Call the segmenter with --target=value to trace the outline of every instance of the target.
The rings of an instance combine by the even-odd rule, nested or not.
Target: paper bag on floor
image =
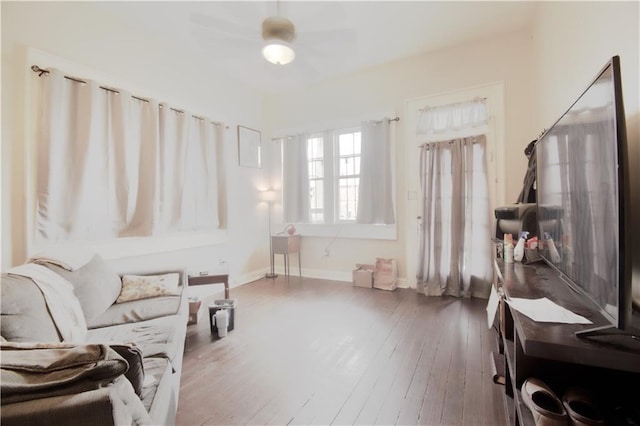
[[[374,275],[374,282],[373,286],[376,288],[391,291],[396,289],[397,285],[397,268],[395,259],[389,259],[377,258],[376,261]]]

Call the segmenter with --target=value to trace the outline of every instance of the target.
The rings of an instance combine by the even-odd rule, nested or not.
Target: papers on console
[[[536,322],[568,323],[566,324],[593,324],[589,320],[566,309],[546,298],[534,299],[511,298],[506,301],[515,309]]]
[[[488,325],[489,329],[492,328],[499,305],[499,296],[496,290],[494,285],[491,285],[491,290],[489,300],[486,308]]]

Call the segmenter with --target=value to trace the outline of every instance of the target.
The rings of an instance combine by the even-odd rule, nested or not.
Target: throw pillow
[[[96,318],[106,311],[116,300],[121,290],[121,283],[119,275],[114,271],[100,255],[95,255],[90,262],[75,271],[69,271],[57,265],[49,263],[42,263],[46,266],[70,282],[74,287],[74,293],[78,299],[84,313],[85,319],[89,322]]]
[[[115,303],[121,303],[136,300],[162,296],[166,296],[179,295],[178,285],[179,285],[179,273],[170,273],[168,274],[143,276],[145,275],[124,275],[122,279],[122,289]]]

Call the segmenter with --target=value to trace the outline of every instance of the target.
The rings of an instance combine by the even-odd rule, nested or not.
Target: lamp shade
[[[260,192],[260,198],[262,201],[271,202],[276,200],[277,198],[277,193],[275,190],[269,189],[270,190],[265,190]]]
[[[279,65],[283,65],[287,64],[291,62],[295,59],[295,52],[286,41],[275,40],[268,40],[266,44],[262,49],[262,53],[265,59],[271,63]]]

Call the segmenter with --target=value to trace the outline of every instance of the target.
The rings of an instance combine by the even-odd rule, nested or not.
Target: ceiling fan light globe
[[[269,62],[278,65],[283,65],[287,64],[291,62],[295,59],[295,53],[293,49],[284,42],[277,40],[271,40],[266,42],[266,44],[262,50],[263,57]]]

